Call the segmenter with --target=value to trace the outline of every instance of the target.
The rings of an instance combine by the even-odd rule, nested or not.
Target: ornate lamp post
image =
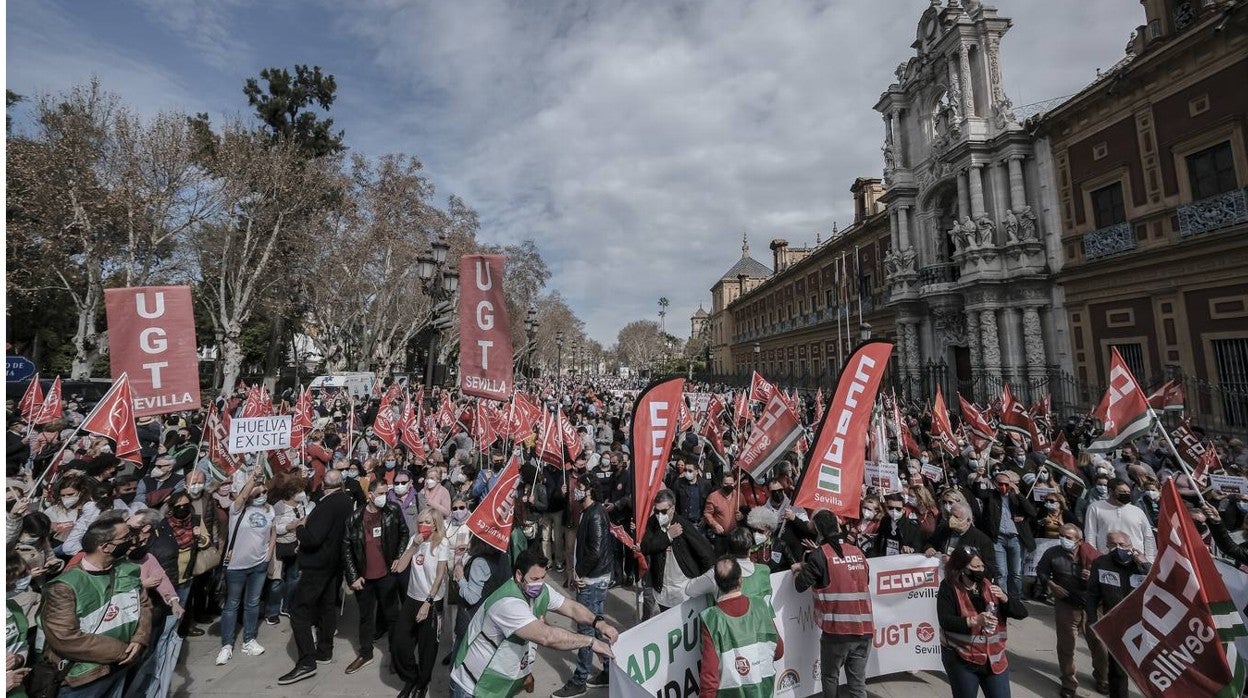
[[[433,377],[442,325],[441,318],[452,309],[448,305],[458,291],[459,273],[447,266],[447,256],[450,246],[444,234],[440,233],[431,244],[431,255],[423,255],[417,258],[417,271],[423,291],[430,299],[430,341],[427,359],[424,384],[431,389],[434,381]]]
[[[533,371],[532,362],[532,358],[536,348],[535,337],[539,324],[536,318],[537,314],[537,310],[535,305],[531,304],[526,313],[525,325],[524,323],[526,338],[526,350],[524,355],[526,376],[531,392]]]
[[[564,344],[564,334],[562,331],[558,331],[556,335],[557,355],[557,362],[556,377],[558,381],[562,376],[562,352]]]
[[[579,360],[580,345],[578,340],[573,340],[571,347],[571,353],[570,376],[574,378],[577,376]]]
[[[754,370],[761,373],[761,367],[760,363],[761,357],[761,345],[756,341],[753,345],[754,361]]]

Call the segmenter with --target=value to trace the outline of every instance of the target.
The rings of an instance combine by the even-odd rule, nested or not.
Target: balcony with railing
[[[1083,238],[1084,257],[1088,262],[1135,250],[1137,246],[1137,242],[1132,222],[1124,221],[1085,234]]]
[[[957,265],[952,263],[943,263],[922,267],[919,271],[920,286],[929,286],[941,284],[950,284],[956,282],[959,277],[959,270]]]
[[[1179,206],[1177,210],[1179,233],[1181,237],[1185,238],[1248,222],[1248,189],[1241,188]]]

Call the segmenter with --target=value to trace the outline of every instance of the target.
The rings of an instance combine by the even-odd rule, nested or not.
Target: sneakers
[[[602,670],[596,675],[589,678],[586,684],[587,687],[605,687],[609,686],[609,679],[610,673],[606,670]]]
[[[372,663],[375,660],[373,656],[358,656],[346,667],[345,674],[352,674],[364,667]]]
[[[333,661],[332,656],[330,657],[316,657],[316,664],[331,664]]]
[[[242,651],[245,655],[252,656],[258,656],[264,653],[265,649],[254,639],[244,643],[242,647]]]
[[[305,667],[296,666],[293,670],[283,675],[276,680],[279,685],[286,685],[294,683],[313,676],[317,673],[315,666],[309,668]]]
[[[280,621],[279,616],[275,615],[267,618],[266,623],[270,625],[278,625]]]
[[[216,665],[224,665],[228,663],[232,657],[233,651],[233,647],[226,645],[228,646],[222,646],[216,658]]]
[[[569,680],[563,687],[551,694],[551,698],[569,698],[583,695],[587,693],[586,685]]]

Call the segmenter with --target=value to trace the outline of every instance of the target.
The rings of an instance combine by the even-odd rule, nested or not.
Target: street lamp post
[[[431,255],[417,257],[417,273],[424,292],[430,299],[430,339],[425,374],[425,387],[433,388],[437,352],[440,333],[438,312],[440,305],[453,299],[458,288],[459,276],[458,272],[447,267],[447,256],[450,246],[444,234],[440,233],[431,244]]]
[[[761,367],[760,363],[761,355],[761,346],[757,341],[753,345],[754,361],[755,371],[761,372]]]
[[[564,344],[564,334],[562,331],[558,331],[556,335],[557,355],[556,379],[559,380],[562,378],[562,352]]]
[[[525,326],[526,339],[525,370],[529,390],[532,391],[532,358],[535,353],[536,346],[535,341],[536,332],[539,324],[536,318],[537,314],[537,310],[535,305],[531,304],[526,313]]]
[[[579,353],[580,347],[579,340],[573,340],[571,347],[571,351],[570,358],[571,356],[570,376],[574,378],[577,376],[579,357]]]

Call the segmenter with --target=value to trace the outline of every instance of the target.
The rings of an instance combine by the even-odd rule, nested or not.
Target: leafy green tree
[[[292,142],[307,156],[315,158],[344,151],[343,131],[333,132],[333,119],[317,112],[315,108],[328,112],[336,98],[336,82],[334,76],[323,72],[320,66],[296,65],[294,76],[285,68],[274,67],[261,70],[259,78],[267,84],[263,88],[255,77],[247,79],[244,90],[250,104],[266,127],[274,141]]]

